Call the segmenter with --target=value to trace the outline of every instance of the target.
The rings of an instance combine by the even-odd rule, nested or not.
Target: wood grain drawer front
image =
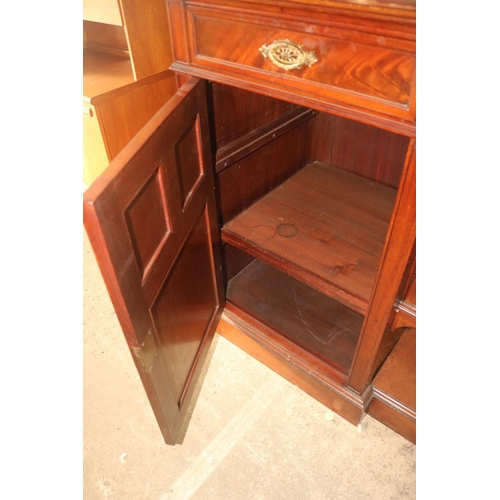
[[[415,42],[404,38],[394,38],[324,25],[253,15],[246,12],[226,12],[215,9],[189,6],[187,10],[187,20],[190,43],[189,64],[227,73],[244,78],[248,77],[266,82],[266,85],[283,88],[289,91],[313,98],[386,114],[410,122],[414,121],[413,97],[415,85]],[[317,59],[315,63],[290,70],[279,67],[261,53],[260,49],[277,41],[287,39],[300,46],[307,52],[313,52]]]

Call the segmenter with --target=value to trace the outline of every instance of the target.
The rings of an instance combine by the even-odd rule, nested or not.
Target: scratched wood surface
[[[260,261],[255,260],[229,282],[227,297],[228,301],[326,362],[346,375],[348,374],[363,320],[362,315]]]
[[[223,240],[273,265],[282,271],[361,313],[365,313],[369,302],[395,199],[395,190],[324,163],[313,162],[223,227]]]

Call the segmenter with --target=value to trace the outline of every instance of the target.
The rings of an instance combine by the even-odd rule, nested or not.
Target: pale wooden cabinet
[[[119,0],[83,0],[83,19],[89,21],[108,24],[111,25],[122,26],[123,24],[120,8]]]
[[[89,186],[109,164],[109,160],[103,137],[103,132],[101,129],[94,106],[84,100],[83,105],[83,152],[84,156],[83,161],[84,183]]]
[[[174,73],[169,69],[172,62],[167,14],[164,2],[160,0],[151,0],[139,2],[127,0],[84,0],[83,98],[84,128],[84,183],[89,186],[109,163],[151,117],[177,90]]]

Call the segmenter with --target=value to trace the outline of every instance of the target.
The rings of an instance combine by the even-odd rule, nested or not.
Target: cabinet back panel
[[[234,87],[213,83],[212,88],[213,101],[214,133],[216,145],[216,152],[248,134],[272,121],[291,110],[298,107],[293,104],[251,92],[245,91]]]
[[[320,113],[311,121],[312,133],[312,142],[311,161],[316,160],[331,164],[348,171],[366,178],[394,188],[398,188],[409,142],[409,138],[366,124],[324,113]]]
[[[290,177],[307,163],[309,147],[308,121],[295,128],[235,163],[218,174],[219,204],[223,225]]]

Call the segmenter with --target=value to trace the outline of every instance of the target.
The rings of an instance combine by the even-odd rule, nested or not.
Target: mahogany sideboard
[[[175,445],[215,330],[355,425],[368,412],[415,443],[416,225],[415,221],[416,117],[415,2],[411,0],[167,0],[175,70],[180,89],[122,150],[84,195],[84,222],[114,307],[165,441]]]

